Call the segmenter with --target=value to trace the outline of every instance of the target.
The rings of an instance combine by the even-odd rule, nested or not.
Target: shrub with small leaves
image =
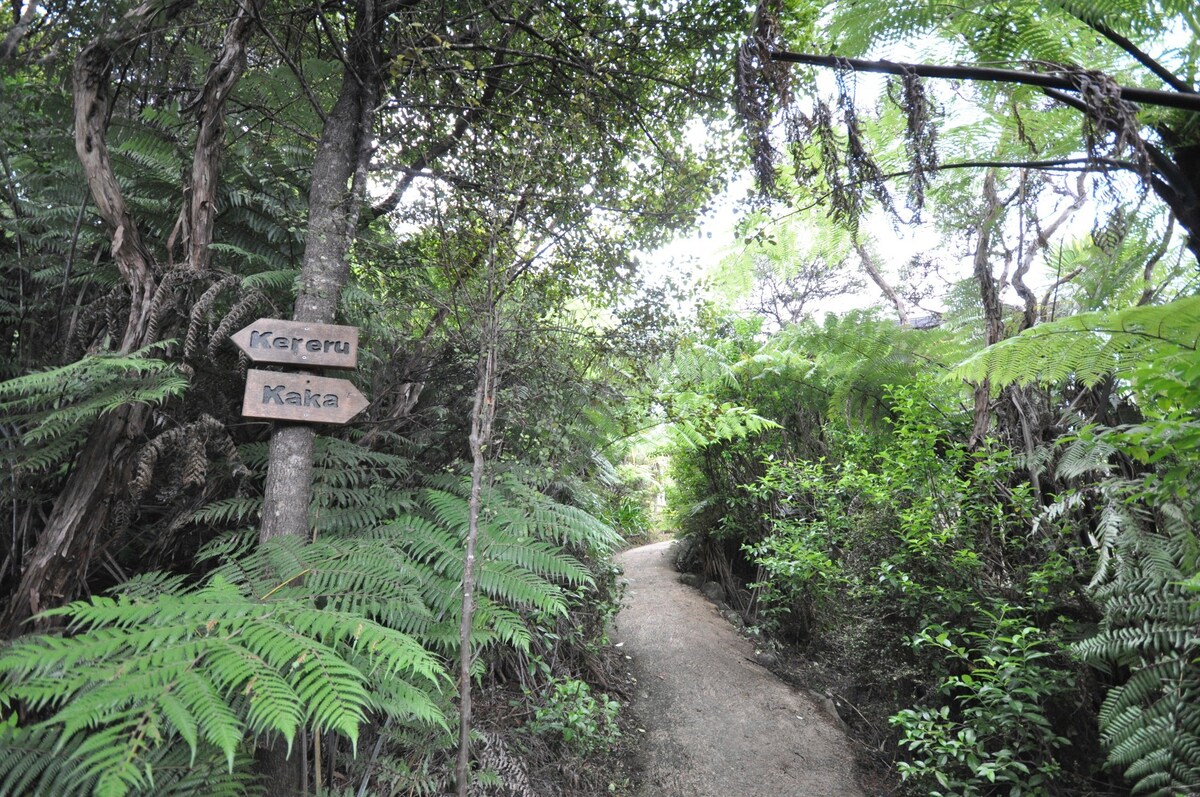
[[[897,764],[901,777],[914,793],[934,797],[966,797],[1001,794],[1011,797],[1049,795],[1061,768],[1053,753],[1069,741],[1055,733],[1046,715],[1046,701],[1068,689],[1068,674],[1045,663],[1052,649],[1040,630],[1016,618],[1005,617],[1003,611],[980,614],[992,622],[986,631],[946,630],[934,625],[914,637],[913,646],[944,651],[945,663],[953,674],[945,678],[939,690],[947,700],[942,706],[901,710],[889,720],[902,731],[901,746],[912,752],[912,759]]]
[[[540,735],[550,736],[582,754],[616,743],[621,733],[617,721],[621,704],[604,693],[594,697],[587,682],[572,678],[552,680],[541,692],[539,705],[535,707],[533,720],[529,723],[531,730]]]

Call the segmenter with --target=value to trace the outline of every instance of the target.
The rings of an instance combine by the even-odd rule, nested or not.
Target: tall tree
[[[328,114],[314,162],[309,193],[309,212],[302,269],[293,317],[298,321],[328,325],[336,320],[342,292],[350,276],[349,252],[358,227],[359,213],[366,195],[368,168],[372,154],[372,133],[383,80],[382,43],[386,10],[378,0],[361,0],[356,3],[345,52],[342,85],[335,104]],[[308,513],[311,500],[313,449],[316,433],[312,425],[280,425],[272,433],[260,537],[263,541],[282,534],[309,535]]]
[[[119,66],[128,70],[133,51],[143,38],[161,36],[165,26],[188,9],[189,2],[175,2],[160,8],[147,4],[136,8],[83,49],[75,59],[73,73],[75,147],[98,215],[109,230],[113,258],[130,299],[123,330],[109,330],[119,341],[114,348],[123,355],[156,342],[155,308],[162,305],[159,262],[143,238],[139,221],[129,207],[109,154],[108,133],[114,89],[111,76]],[[148,415],[145,405],[128,404],[101,417],[91,431],[32,551],[26,557],[21,580],[5,615],[6,626],[12,628],[32,614],[73,597],[109,510],[109,494],[130,468],[131,442],[141,435]],[[240,6],[229,22],[226,34],[203,86],[197,117],[197,137],[193,159],[193,180],[183,214],[192,221],[187,268],[203,271],[214,231],[210,220],[216,202],[216,173],[221,151],[226,101],[244,66],[245,49],[251,28],[251,6]]]

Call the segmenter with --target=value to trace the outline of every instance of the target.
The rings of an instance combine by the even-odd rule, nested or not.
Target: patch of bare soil
[[[617,619],[616,641],[631,659],[633,708],[645,740],[640,754],[642,771],[636,797],[864,797],[856,783],[853,757],[840,727],[809,694],[783,683],[754,660],[753,645],[736,631],[700,593],[680,583],[670,564],[669,541],[632,549],[619,556],[628,583],[624,605]]]

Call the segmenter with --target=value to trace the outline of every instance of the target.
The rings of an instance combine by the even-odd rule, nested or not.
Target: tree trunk
[[[144,405],[125,406],[102,416],[94,424],[34,549],[27,555],[21,579],[2,621],[6,632],[15,634],[30,615],[74,599],[89,567],[87,552],[94,548],[103,529],[113,492],[127,481],[119,475],[129,467],[130,441],[141,436],[149,410]],[[181,0],[158,10],[147,3],[124,16],[119,29],[92,42],[77,55],[73,72],[75,147],[96,209],[110,231],[113,257],[130,294],[130,308],[118,349],[125,355],[151,342],[148,325],[158,283],[154,275],[154,263],[126,203],[110,159],[106,141],[111,72],[118,52],[141,39],[160,19],[168,21],[190,5],[190,0]],[[221,105],[212,107],[212,114],[224,111]]]
[[[227,28],[222,47],[209,69],[199,103],[199,126],[193,159],[190,190],[191,194],[189,221],[189,267],[198,271],[208,269],[216,216],[216,187],[225,127],[224,103],[244,71],[246,60],[245,45],[252,27],[259,0],[239,5],[238,12]]]
[[[377,27],[372,0],[357,3],[357,17],[338,101],[328,115],[315,160],[309,194],[309,217],[299,293],[294,308],[294,320],[317,323],[335,323],[341,292],[349,277],[348,255],[365,195],[366,169],[371,155],[370,136],[380,85]],[[307,535],[312,482],[312,458],[315,434],[311,426],[278,426],[272,433],[260,541],[284,534]]]
[[[1004,336],[1003,308],[998,287],[992,273],[990,259],[992,233],[1002,214],[1003,206],[996,192],[996,171],[989,168],[984,181],[984,212],[979,224],[979,235],[973,259],[973,272],[980,291],[984,322],[985,344],[989,346],[1000,341]],[[970,446],[977,446],[984,440],[990,428],[991,410],[990,381],[985,379],[974,388],[974,425],[970,441]]]
[[[348,255],[366,192],[366,173],[371,154],[371,131],[381,85],[379,45],[381,20],[377,19],[375,0],[360,0],[355,5],[355,21],[345,60],[345,70],[338,98],[326,120],[314,162],[309,194],[309,215],[299,293],[294,308],[294,320],[330,324],[336,320],[341,293],[349,277]],[[308,512],[311,499],[315,433],[311,426],[279,424],[272,433],[259,542],[283,535],[309,536]],[[279,739],[270,747],[257,750],[255,769],[273,797],[289,797],[302,794],[304,775],[299,754],[290,759]]]
[[[469,524],[464,565],[459,668],[460,711],[459,747],[456,769],[456,785],[458,797],[467,797],[471,780],[470,763],[470,731],[472,715],[472,699],[470,673],[473,656],[470,640],[474,614],[475,564],[486,457],[491,438],[495,409],[498,320],[494,297],[489,317],[481,338],[479,372],[472,415],[469,442],[473,460],[471,490],[469,502]]]

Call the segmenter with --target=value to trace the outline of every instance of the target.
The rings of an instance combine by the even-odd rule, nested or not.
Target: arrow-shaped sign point
[[[278,363],[306,367],[320,367],[352,369],[356,367],[359,331],[357,327],[310,323],[265,318],[257,320],[231,336],[231,340],[254,362]]]
[[[367,398],[348,380],[293,373],[283,373],[254,369],[248,370],[242,410],[243,417],[315,423],[345,424],[369,405]]]

